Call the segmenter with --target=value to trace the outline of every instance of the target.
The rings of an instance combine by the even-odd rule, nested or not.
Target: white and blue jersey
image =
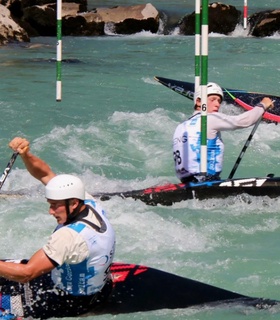
[[[231,116],[216,112],[207,114],[207,175],[213,175],[218,176],[222,172],[224,153],[224,144],[221,137],[221,131],[232,130],[249,127],[256,122],[263,113],[263,108],[256,106],[251,111],[245,112],[239,115]],[[173,156],[175,164],[175,169],[177,177],[181,180],[200,173],[201,171],[200,165],[201,161],[200,157],[201,141],[201,115],[199,111],[195,111],[192,117],[177,126],[173,136]]]
[[[179,179],[185,178],[200,173],[200,169],[201,129],[201,116],[199,112],[192,117],[181,124],[177,126],[173,138],[173,155],[174,157],[176,174]],[[224,150],[224,145],[219,133],[212,139],[207,139],[207,175],[215,175],[220,173],[222,169],[223,156]]]
[[[48,242],[43,248],[46,255],[58,265],[52,272],[52,280],[57,287],[75,296],[92,295],[100,291],[107,281],[110,267],[112,263],[115,249],[115,234],[113,229],[106,217],[103,210],[97,207],[95,201],[91,200],[87,200],[88,213],[85,217],[58,229],[53,233]]]

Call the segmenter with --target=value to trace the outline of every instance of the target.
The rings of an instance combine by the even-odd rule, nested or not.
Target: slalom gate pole
[[[202,16],[201,35],[202,39],[201,46],[201,155],[200,172],[202,176],[207,176],[207,95],[208,73],[208,15],[208,0],[202,0]]]
[[[247,23],[248,13],[247,0],[244,0],[243,16],[243,25],[245,31],[247,28]]]
[[[195,84],[194,93],[196,90],[200,85],[200,71],[201,65],[200,58],[200,52],[201,32],[201,13],[200,15],[201,0],[196,0],[195,5]]]
[[[56,71],[56,101],[61,101],[62,97],[62,88],[61,73],[62,53],[62,17],[61,19],[62,11],[62,0],[57,0],[57,52]]]

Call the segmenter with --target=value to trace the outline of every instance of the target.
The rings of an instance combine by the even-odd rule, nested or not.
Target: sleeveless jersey
[[[176,175],[180,179],[195,175],[200,173],[200,166],[201,130],[201,114],[197,113],[187,120],[177,126],[173,138],[173,156],[174,158]],[[219,175],[222,170],[224,147],[219,131],[213,139],[207,139],[207,175]]]
[[[115,249],[115,234],[111,225],[105,216],[105,212],[96,206],[95,200],[86,200],[85,202],[89,209],[89,213],[92,211],[101,223],[101,227],[96,229],[87,217],[60,228],[55,233],[60,232],[62,236],[61,240],[63,243],[63,232],[69,232],[69,230],[62,230],[67,228],[72,230],[75,237],[81,237],[81,243],[86,242],[88,250],[88,255],[82,262],[76,263],[63,263],[52,270],[52,279],[57,287],[67,292],[72,295],[92,295],[100,291],[106,283],[110,267],[112,263]],[[76,255],[72,251],[71,255]],[[62,262],[65,257],[61,257]],[[63,245],[67,246],[67,242]],[[51,259],[53,257],[48,254]]]

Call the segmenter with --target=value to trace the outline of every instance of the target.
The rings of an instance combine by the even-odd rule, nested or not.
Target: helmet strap
[[[77,216],[80,212],[81,208],[84,204],[84,201],[80,201],[78,205],[73,211],[74,212],[70,213],[70,199],[66,199],[65,201],[65,205],[67,217],[66,222],[63,224],[65,225],[69,224],[75,220]]]

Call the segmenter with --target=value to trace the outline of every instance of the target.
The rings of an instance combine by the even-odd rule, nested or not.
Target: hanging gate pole
[[[201,166],[200,171],[201,175],[206,177],[207,173],[207,95],[208,73],[208,0],[202,0],[202,16],[201,33],[202,37],[201,52]]]
[[[62,95],[62,88],[61,73],[62,53],[62,21],[61,17],[62,11],[62,0],[57,0],[57,52],[56,71],[56,101],[61,101]]]

